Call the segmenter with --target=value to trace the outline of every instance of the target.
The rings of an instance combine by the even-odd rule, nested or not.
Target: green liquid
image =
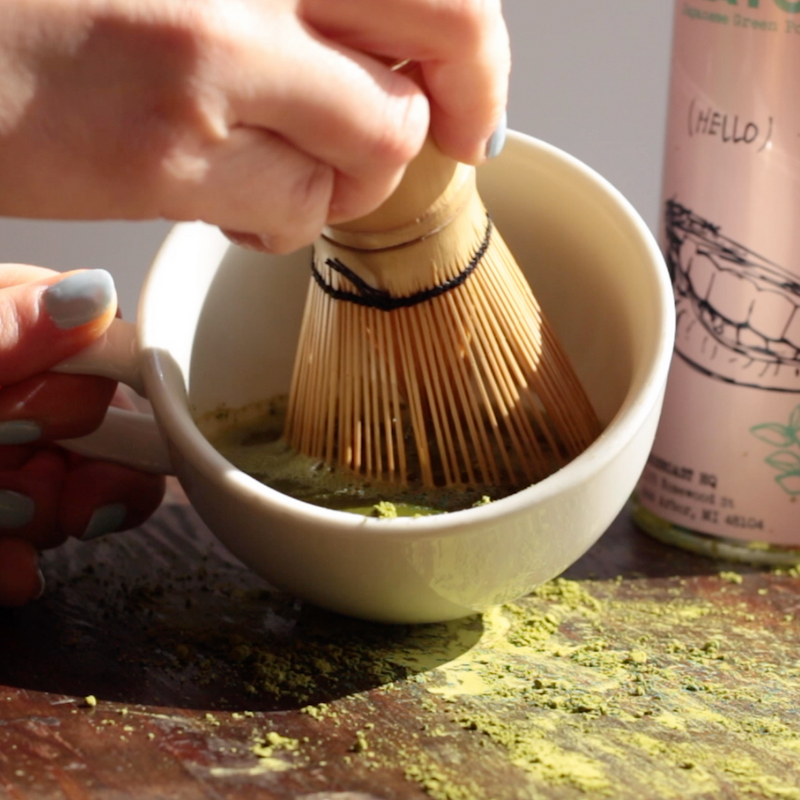
[[[367,481],[346,471],[329,467],[319,460],[299,454],[282,439],[285,411],[285,398],[274,398],[258,413],[245,409],[240,412],[223,410],[198,421],[198,425],[211,443],[226,460],[245,473],[276,490],[300,500],[319,506],[373,517],[422,516],[452,512],[487,503],[513,493],[516,489],[506,487],[468,486],[427,491],[419,487],[405,487],[378,481]]]

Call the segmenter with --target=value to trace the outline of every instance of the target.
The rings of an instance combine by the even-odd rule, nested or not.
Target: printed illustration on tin
[[[767,422],[751,427],[750,432],[760,440],[770,446],[772,450],[764,459],[765,463],[777,472],[774,479],[784,492],[793,496],[800,495],[800,404],[792,410],[786,425],[779,422]]]
[[[800,283],[797,276],[751,251],[742,244],[722,235],[720,228],[674,200],[668,200],[665,207],[667,246],[665,250],[676,298],[677,328],[675,350],[692,367],[712,377],[731,383],[775,391],[800,392]]]

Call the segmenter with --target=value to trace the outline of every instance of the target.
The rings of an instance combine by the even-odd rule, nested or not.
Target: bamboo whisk
[[[297,451],[372,479],[423,486],[496,485],[523,486],[541,479],[583,451],[599,434],[599,424],[587,397],[516,262],[490,220],[475,187],[475,169],[446,158],[429,140],[394,194],[377,211],[357,221],[327,229],[315,246],[312,270],[290,392],[284,437]]]

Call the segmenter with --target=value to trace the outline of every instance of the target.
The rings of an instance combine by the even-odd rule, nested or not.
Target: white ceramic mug
[[[391,622],[414,623],[454,619],[521,596],[563,571],[596,541],[624,506],[646,461],[659,415],[673,343],[674,311],[671,288],[659,249],[646,225],[627,201],[599,175],[565,153],[524,135],[512,133],[502,155],[479,169],[479,191],[568,352],[606,430],[580,457],[540,483],[491,504],[447,515],[418,518],[372,519],[316,507],[272,490],[233,467],[204,438],[193,420],[223,405],[234,409],[287,391],[310,271],[310,250],[279,257],[256,254],[233,246],[214,228],[198,223],[177,225],[156,258],[144,286],[136,325],[116,323],[106,339],[68,368],[113,376],[135,387],[151,401],[155,416],[111,413],[99,432],[69,446],[136,466],[175,473],[203,521],[234,554],[273,585],[310,602],[345,614]]]

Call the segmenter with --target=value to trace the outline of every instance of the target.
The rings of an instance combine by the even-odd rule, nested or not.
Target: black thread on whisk
[[[458,275],[432,288],[405,297],[395,297],[384,290],[380,290],[370,286],[338,259],[326,259],[326,265],[343,276],[355,286],[359,293],[334,288],[327,283],[316,267],[313,260],[311,266],[313,276],[317,283],[327,294],[336,299],[384,311],[391,311],[416,305],[439,296],[463,284],[482,259],[488,249],[493,228],[491,217],[487,213],[487,225],[484,237],[478,249],[466,267]]]

